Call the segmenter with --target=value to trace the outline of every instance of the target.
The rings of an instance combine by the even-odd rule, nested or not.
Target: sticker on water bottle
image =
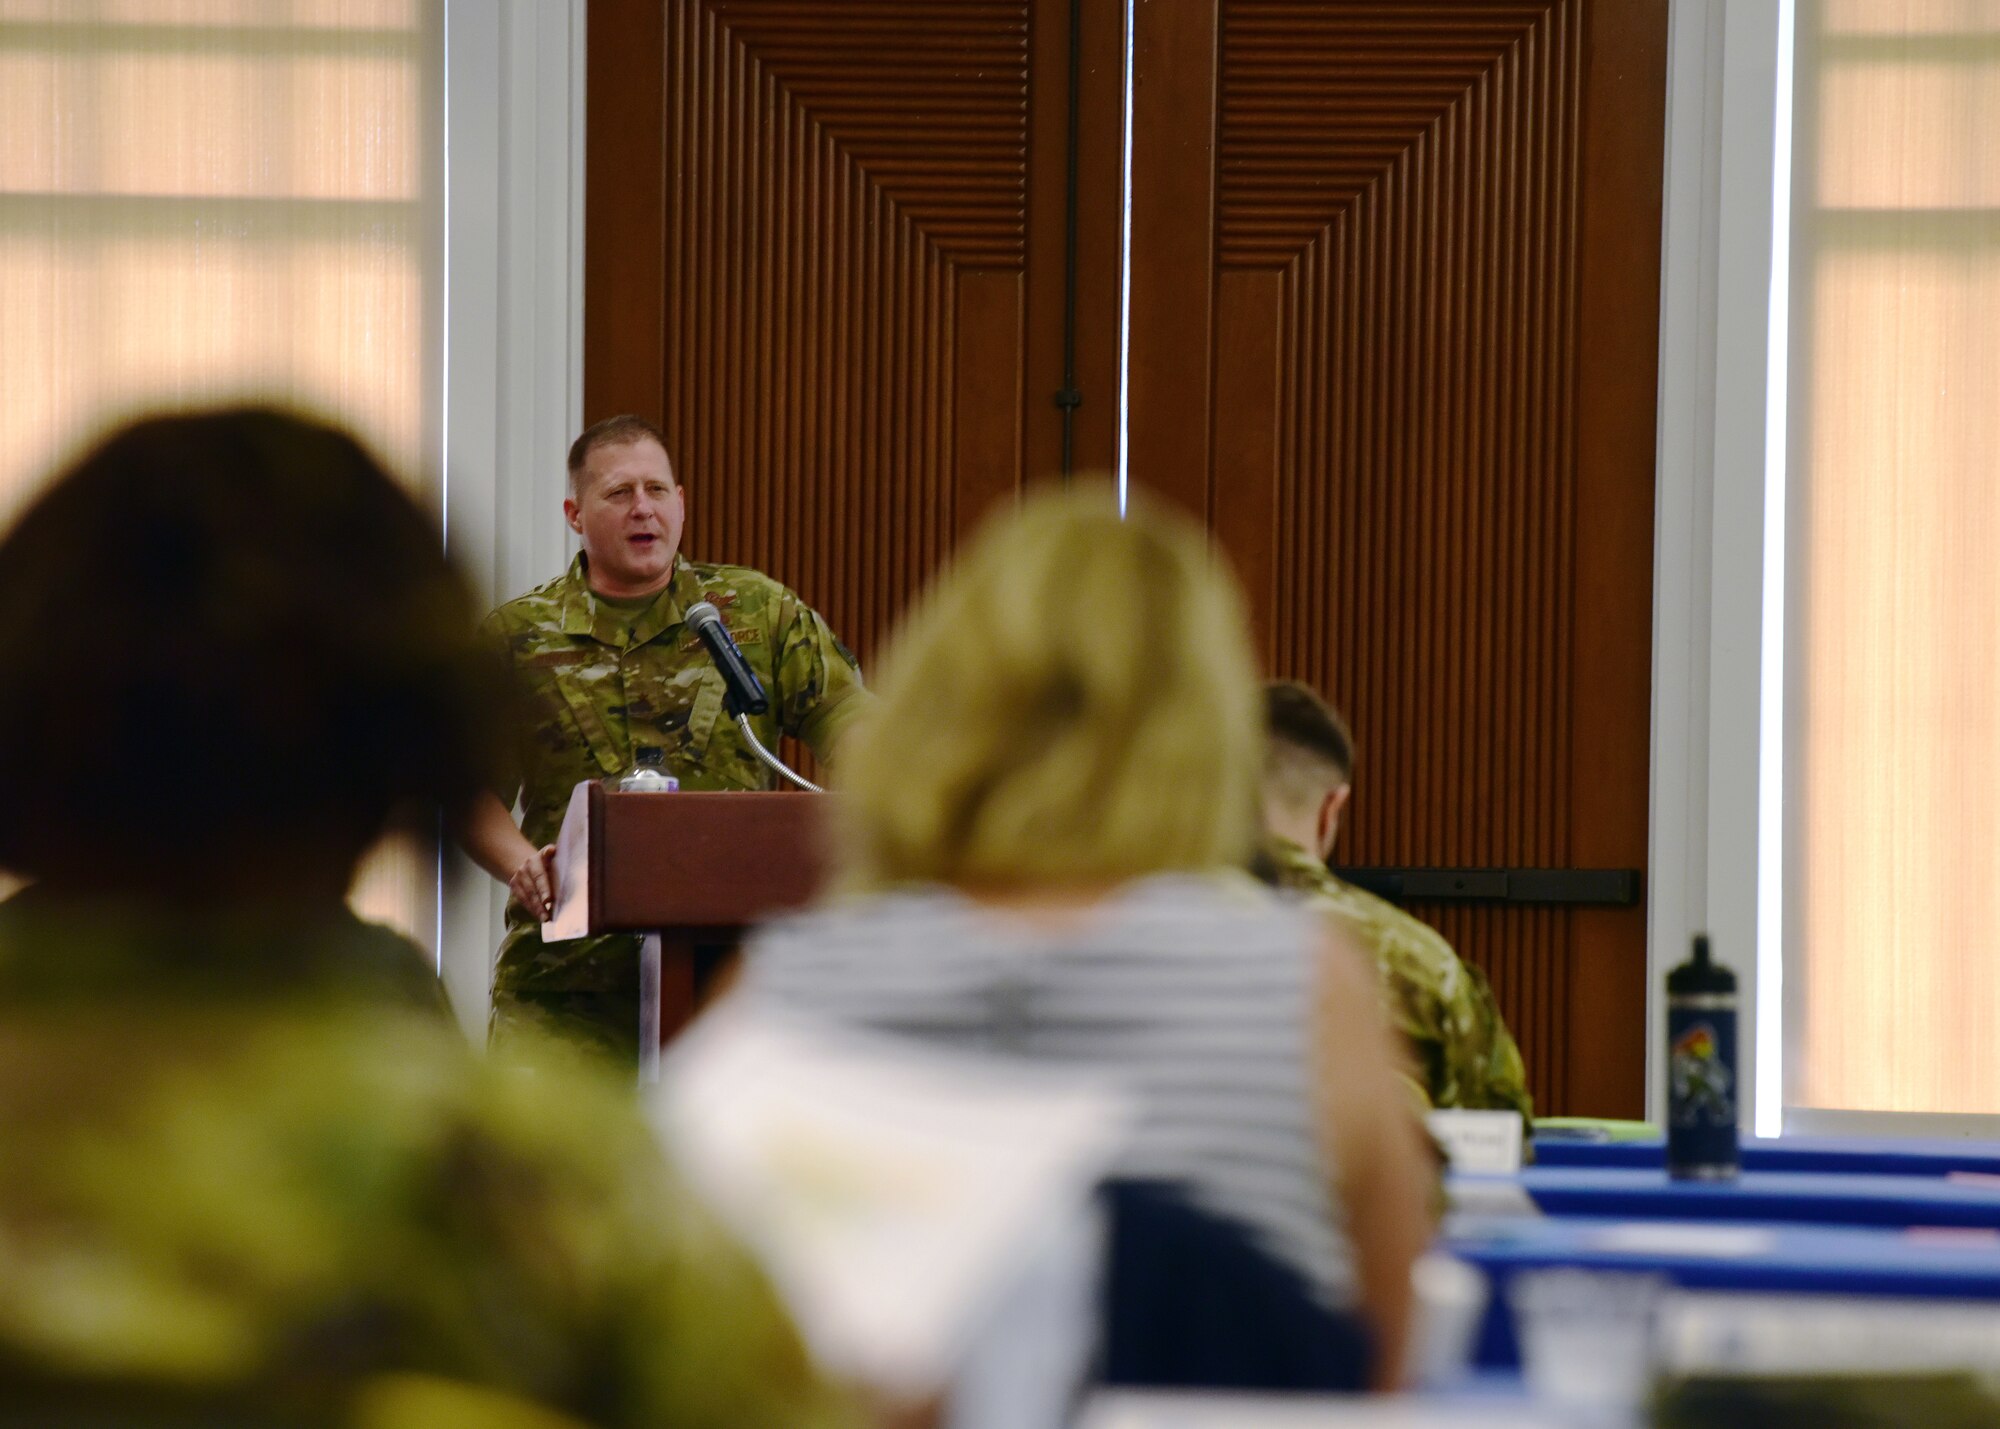
[[[1725,1027],[1721,1017],[1689,1019],[1676,1029],[1670,1046],[1671,1118],[1673,1125],[1683,1127],[1734,1127],[1736,1119],[1732,1048],[1725,1046],[1725,1040],[1733,1042],[1733,1027]]]

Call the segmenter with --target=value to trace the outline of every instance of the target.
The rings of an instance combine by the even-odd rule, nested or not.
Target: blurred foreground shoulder
[[[495,1194],[483,1207],[498,1238],[526,1211],[528,1235],[544,1250],[558,1250],[587,1294],[577,1328],[603,1345],[607,1422],[685,1426],[846,1425],[856,1421],[855,1404],[821,1377],[764,1273],[677,1174],[635,1109],[629,1088],[606,1077],[600,1063],[567,1046],[549,1045],[527,1065],[484,1067],[477,1117],[502,1168],[514,1161],[539,1169],[547,1187],[532,1208],[511,1202],[504,1175],[490,1183]]]
[[[30,1021],[9,1018],[0,1047],[0,1138],[12,1151],[0,1171],[0,1401],[62,1409],[170,1392],[198,1405],[242,1406],[281,1416],[309,1402],[320,1415],[392,1372],[487,1388],[601,1426],[845,1423],[848,1409],[819,1378],[765,1279],[671,1172],[626,1092],[558,1048],[526,1070],[485,1063],[435,1013],[350,1003],[316,1011],[189,1006],[182,1016],[132,1006]]]

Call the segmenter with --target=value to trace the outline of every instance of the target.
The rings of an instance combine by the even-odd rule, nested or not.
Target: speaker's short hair
[[[671,454],[664,435],[653,423],[635,414],[623,413],[603,419],[586,428],[573,442],[567,456],[568,481],[573,495],[576,491],[576,483],[591,453],[600,448],[650,440],[667,453],[671,465]]]

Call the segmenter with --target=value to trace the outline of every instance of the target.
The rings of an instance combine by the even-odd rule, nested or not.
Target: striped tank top
[[[1114,1175],[1176,1182],[1202,1208],[1240,1225],[1267,1251],[1294,1268],[1328,1308],[1350,1308],[1355,1298],[1352,1258],[1329,1166],[1314,1134],[1308,1051],[1317,926],[1307,914],[1230,880],[1166,874],[1132,883],[1061,932],[984,911],[955,891],[932,888],[842,901],[764,926],[747,946],[743,992],[780,1009],[944,1047],[1113,1074],[1134,1095],[1140,1120]]]

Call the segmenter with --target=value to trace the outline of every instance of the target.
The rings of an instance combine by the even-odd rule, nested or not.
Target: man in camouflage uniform
[[[484,628],[511,660],[522,704],[516,784],[482,800],[458,830],[468,852],[513,893],[494,981],[493,1033],[498,1038],[531,1023],[630,1061],[637,1052],[639,938],[629,934],[544,943],[538,924],[553,905],[553,845],[576,783],[617,777],[651,749],[686,790],[761,790],[774,783],[724,711],[724,684],[705,647],[684,622],[687,608],[704,599],[713,604],[770,698],[770,710],[750,723],[768,748],[784,733],[800,738],[822,759],[868,700],[855,660],[818,615],[789,589],[749,568],[691,562],[679,551],[686,501],[658,431],[640,418],[619,415],[586,429],[571,448],[565,514],[583,550],[564,575],[494,610]],[[506,806],[519,792],[524,813],[517,829]]]
[[[1391,1019],[1409,1041],[1423,1093],[1432,1106],[1517,1110],[1526,1118],[1533,1114],[1521,1057],[1480,971],[1463,963],[1437,931],[1387,902],[1336,878],[1325,865],[1336,839],[1340,814],[1351,791],[1353,745],[1337,716],[1309,688],[1291,681],[1266,686],[1268,759],[1263,800],[1267,838],[1260,869],[1275,884],[1298,892],[1332,915],[1379,964]]]

